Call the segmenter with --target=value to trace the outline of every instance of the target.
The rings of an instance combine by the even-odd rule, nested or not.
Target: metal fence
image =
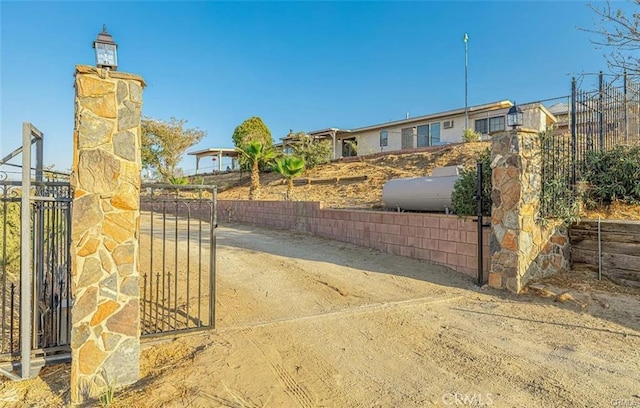
[[[598,151],[605,152],[621,145],[632,145],[640,143],[640,84],[633,82],[625,75],[616,81],[606,82],[601,72],[598,77],[598,90],[585,91],[578,88],[576,78],[572,80],[571,95],[567,97],[568,103],[549,108],[558,119],[555,129],[541,133],[542,167],[542,177],[541,216],[567,218],[574,210],[579,196],[578,185],[582,181],[589,153]]]
[[[143,336],[150,336],[213,328],[215,324],[215,309],[216,187],[200,185],[179,186],[155,184],[142,184],[141,206],[140,259],[141,289],[141,328]]]

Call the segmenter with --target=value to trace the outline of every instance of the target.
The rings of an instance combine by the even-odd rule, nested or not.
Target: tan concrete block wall
[[[379,250],[383,252],[437,263],[474,277],[477,273],[477,224],[470,218],[461,218],[452,215],[436,214],[381,212],[360,210],[323,209],[319,202],[300,202],[219,200],[217,209],[219,222],[232,221],[301,232]],[[486,276],[489,269],[489,229],[484,230],[484,267]]]

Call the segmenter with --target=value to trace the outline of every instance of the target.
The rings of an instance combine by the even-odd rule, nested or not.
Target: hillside
[[[373,156],[334,161],[317,167],[308,171],[299,179],[294,189],[294,200],[303,201],[322,201],[327,208],[356,208],[377,209],[382,208],[381,192],[384,185],[389,179],[401,177],[417,177],[430,175],[435,167],[458,165],[473,167],[479,154],[491,145],[487,142],[478,142],[434,147],[422,152],[378,154]],[[204,177],[206,184],[217,184],[220,199],[247,199],[249,188],[249,173],[229,173]],[[596,209],[582,209],[581,218],[602,219],[640,220],[640,206],[617,203],[613,205]],[[283,179],[276,173],[261,173],[262,200],[282,200],[286,190]],[[320,184],[312,181],[317,180],[355,178],[367,178],[356,181],[343,180],[339,182]],[[312,184],[302,184],[303,179],[311,179]]]
[[[329,184],[316,184],[296,185],[294,189],[294,200],[307,201],[322,201],[328,208],[378,208],[382,206],[381,194],[383,186],[389,179],[401,177],[429,176],[434,168],[454,165],[475,166],[478,155],[490,145],[486,142],[437,146],[428,151],[400,154],[377,155],[370,158],[365,157],[333,162],[318,166],[306,172],[303,177],[314,180],[335,178],[340,179],[366,176],[365,180],[336,182]],[[218,184],[220,192],[218,198],[223,199],[247,199],[249,188],[249,174],[230,173],[207,177],[206,182]],[[261,176],[262,200],[281,200],[286,190],[283,179],[276,173],[263,173]]]

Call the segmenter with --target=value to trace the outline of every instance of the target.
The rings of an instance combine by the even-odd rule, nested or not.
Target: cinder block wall
[[[376,249],[386,253],[429,261],[475,277],[477,273],[477,225],[472,218],[460,218],[454,215],[415,213],[404,213],[358,210],[326,209],[318,202],[249,201],[245,200],[219,200],[217,210],[219,222],[237,222],[296,231]],[[486,277],[489,269],[489,229],[484,230],[484,268]]]

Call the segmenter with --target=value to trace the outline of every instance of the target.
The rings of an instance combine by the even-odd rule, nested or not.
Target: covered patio
[[[234,148],[210,148],[187,153],[190,155],[196,157],[196,165],[195,174],[209,173],[209,171],[200,172],[200,160],[207,157],[211,157],[214,165],[211,172],[218,172],[239,170],[238,159],[239,154]]]

